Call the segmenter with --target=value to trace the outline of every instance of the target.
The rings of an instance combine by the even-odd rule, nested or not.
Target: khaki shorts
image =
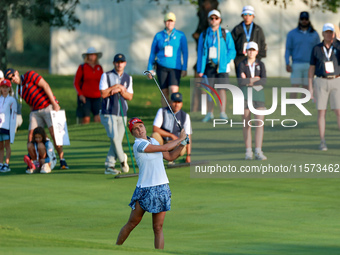
[[[325,110],[327,109],[328,101],[328,97],[330,101],[330,106],[332,110],[335,109],[340,109],[340,78],[330,79],[321,78],[317,77],[314,81],[314,96],[316,99],[316,105],[318,110]]]
[[[42,109],[36,111],[32,111],[30,114],[30,119],[29,130],[32,130],[36,128],[37,127],[45,127],[45,124],[48,128],[52,126],[52,121],[50,113],[53,109],[53,106],[51,105],[48,106]]]

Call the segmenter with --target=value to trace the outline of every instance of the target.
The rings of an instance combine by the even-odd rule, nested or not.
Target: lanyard
[[[327,47],[323,46],[323,49],[326,57],[329,62],[330,60],[330,59],[332,52],[333,47],[332,45],[327,55],[327,51],[326,48]]]
[[[253,64],[251,64],[248,62],[249,69],[251,74],[251,78],[254,78],[255,76],[255,60]]]
[[[250,40],[251,35],[253,27],[253,23],[252,22],[249,28],[249,32],[247,31],[245,23],[243,21],[243,27],[246,37],[247,42],[251,41]]]
[[[170,39],[174,32],[174,31],[173,29],[169,35],[166,31],[165,29],[165,42],[167,42],[167,45],[170,45]]]

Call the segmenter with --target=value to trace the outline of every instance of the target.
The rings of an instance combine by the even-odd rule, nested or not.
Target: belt
[[[340,77],[340,75],[331,75],[329,76],[319,76],[319,78],[328,79],[334,79]]]

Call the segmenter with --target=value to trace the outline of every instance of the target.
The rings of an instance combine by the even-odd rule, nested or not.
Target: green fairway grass
[[[121,227],[126,223],[131,210],[128,205],[137,182],[137,177],[115,179],[112,175],[104,175],[104,162],[110,143],[100,122],[82,126],[75,123],[76,94],[72,84],[74,77],[45,75],[62,108],[66,110],[71,146],[64,147],[65,155],[70,170],[58,170],[59,164],[51,174],[26,175],[23,160],[26,148],[28,117],[28,107],[24,105],[24,125],[20,129],[12,146],[11,173],[0,173],[0,254],[73,254],[217,254],[269,254],[302,254],[307,255],[340,254],[340,219],[339,214],[340,178],[191,178],[190,167],[167,169],[172,195],[172,209],[167,214],[164,224],[165,251],[154,251],[151,214],[147,214],[122,246],[114,245]],[[311,101],[307,106],[314,116],[302,116],[295,108],[290,108],[288,118],[298,118],[300,126],[296,129],[272,128],[266,127],[263,149],[268,159],[265,164],[302,164],[319,161],[324,164],[340,162],[339,132],[334,114],[330,111],[327,116],[326,138],[329,149],[326,153],[317,151],[319,140],[314,106]],[[196,160],[210,159],[238,166],[245,165],[242,129],[221,127],[211,132],[211,123],[200,123],[200,112],[192,113],[194,124],[193,144]],[[160,96],[155,83],[137,75],[134,79],[134,98],[129,104],[129,117],[138,116],[145,120],[148,134],[151,134],[153,118],[160,106]],[[190,96],[189,78],[185,78],[180,90],[188,100]],[[275,86],[289,86],[289,80],[272,78],[267,82]],[[190,112],[190,103],[187,99],[184,104],[184,110]],[[124,151],[128,153],[127,141],[124,137]],[[264,162],[245,162],[250,165],[257,165]],[[134,172],[129,156],[130,173]],[[132,145],[134,139],[129,133],[129,139]],[[279,113],[275,113],[274,118],[280,118]],[[228,116],[232,112],[229,107]]]

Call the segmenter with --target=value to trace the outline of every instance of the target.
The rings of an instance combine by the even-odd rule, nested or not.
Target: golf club
[[[149,75],[149,73],[155,82],[161,94],[167,105],[175,120],[177,124],[181,131],[183,129],[180,123],[176,117],[166,98],[161,89],[158,83],[153,74],[149,71],[144,71],[143,74],[145,75]]]

